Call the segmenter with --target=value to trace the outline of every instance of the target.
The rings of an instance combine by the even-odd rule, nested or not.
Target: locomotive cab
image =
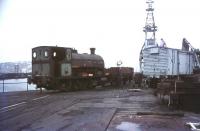
[[[71,74],[71,52],[71,48],[53,47],[44,46],[40,46],[32,49],[32,82],[38,86],[39,87],[45,87],[49,85],[51,81],[56,79],[54,78],[58,78],[62,76],[70,76]]]

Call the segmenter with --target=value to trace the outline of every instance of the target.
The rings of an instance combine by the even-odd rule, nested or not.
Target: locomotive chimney
[[[90,48],[91,55],[92,53],[94,56],[95,52],[95,48]]]

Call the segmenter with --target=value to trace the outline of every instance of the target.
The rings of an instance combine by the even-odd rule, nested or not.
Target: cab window
[[[69,62],[70,61],[72,56],[71,55],[71,51],[72,50],[68,49],[66,51],[66,58]]]
[[[44,54],[45,57],[48,57],[48,51],[45,51]]]
[[[57,53],[55,52],[53,52],[53,57],[56,57],[57,55]]]
[[[36,58],[37,57],[37,53],[35,52],[33,52],[32,56],[33,54],[33,58]]]

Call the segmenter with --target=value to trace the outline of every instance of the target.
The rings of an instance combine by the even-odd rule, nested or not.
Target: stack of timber
[[[168,102],[168,106],[180,109],[193,111],[198,112],[200,112],[200,74],[196,75],[185,76],[181,77],[181,80],[165,80],[158,83],[158,87],[156,91],[157,92],[157,96],[158,94],[162,100],[166,97],[164,96],[168,96],[167,98]]]

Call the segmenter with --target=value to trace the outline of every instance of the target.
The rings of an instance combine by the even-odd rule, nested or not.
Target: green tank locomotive
[[[90,48],[91,52],[90,54],[85,53],[83,54],[79,54],[76,49],[64,47],[50,46],[40,46],[32,49],[32,76],[30,81],[34,84],[36,84],[38,88],[41,88],[57,90],[78,90],[87,88],[91,88],[96,84],[98,80],[102,78],[104,74],[104,61],[102,57],[98,55],[95,54],[95,48]]]

